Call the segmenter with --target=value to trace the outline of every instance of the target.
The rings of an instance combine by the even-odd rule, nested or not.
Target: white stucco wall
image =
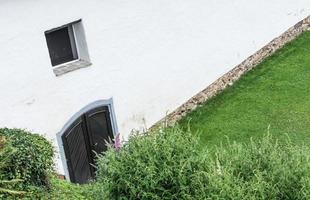
[[[0,0],[0,127],[14,127],[23,128],[44,134],[56,144],[55,137],[70,117],[86,105],[94,101],[113,97],[119,132],[126,137],[132,128],[143,128],[143,119],[150,126],[198,92],[203,89],[291,26],[310,14],[310,0],[146,0],[73,0],[39,0]],[[43,32],[81,18],[83,21],[92,66],[57,77],[53,73]],[[61,163],[58,162],[61,173]]]

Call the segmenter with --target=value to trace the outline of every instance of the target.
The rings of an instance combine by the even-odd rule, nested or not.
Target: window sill
[[[79,59],[80,60],[76,60],[62,64],[58,65],[53,68],[53,71],[56,76],[60,76],[67,73],[78,69],[87,67],[91,65],[91,63],[90,62],[85,60]]]

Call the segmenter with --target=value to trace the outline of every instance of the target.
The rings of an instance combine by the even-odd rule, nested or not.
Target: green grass
[[[310,32],[306,32],[269,57],[255,68],[240,78],[236,83],[202,105],[190,113],[183,119],[179,123],[183,128],[189,125],[190,129],[200,135],[201,144],[218,144],[225,141],[227,136],[232,141],[244,142],[249,141],[249,138],[260,138],[267,133],[268,126],[270,125],[270,133],[281,141],[288,135],[295,144],[310,144],[310,39]]]

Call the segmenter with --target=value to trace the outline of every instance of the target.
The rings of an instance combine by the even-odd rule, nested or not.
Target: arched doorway
[[[71,182],[78,183],[86,183],[95,176],[95,163],[96,155],[101,153],[107,150],[106,142],[112,141],[116,132],[116,126],[113,108],[112,99],[106,101],[97,101],[85,107],[70,119],[61,132],[58,137],[58,141],[60,141],[63,160],[63,165],[65,166],[66,176]]]

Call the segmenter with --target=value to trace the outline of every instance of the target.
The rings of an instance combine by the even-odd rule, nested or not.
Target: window
[[[74,35],[73,33],[72,26],[68,26],[52,32],[46,34],[46,39],[52,64],[52,66],[54,66],[68,62],[77,59],[77,52],[76,48]]]
[[[55,75],[58,76],[63,74],[80,68],[89,66],[91,64],[88,53],[84,30],[81,19],[80,20],[67,24],[57,28],[55,28],[45,32],[45,34],[48,50]]]

